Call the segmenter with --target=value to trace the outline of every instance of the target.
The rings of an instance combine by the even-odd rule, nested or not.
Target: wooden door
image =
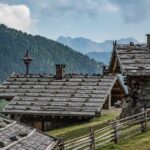
[[[42,121],[34,121],[33,126],[33,127],[37,129],[42,130]]]

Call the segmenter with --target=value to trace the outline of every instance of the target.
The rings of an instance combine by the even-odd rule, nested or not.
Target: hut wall
[[[55,117],[47,116],[22,116],[20,119],[21,122],[28,125],[33,126],[33,127],[43,131],[47,131],[55,128],[58,128],[71,124],[71,123],[80,122],[91,119],[92,118],[86,117],[88,118],[84,117],[81,118],[77,117],[66,117],[68,116],[64,117],[56,116]]]
[[[143,103],[143,107],[146,108],[150,108],[150,77],[146,78],[144,78],[143,83],[143,85],[141,87],[141,96],[140,94],[139,98]]]
[[[133,100],[133,104],[134,106],[138,106],[146,108],[149,108],[150,106],[150,77],[139,76],[137,77],[131,76],[133,77],[128,77],[128,87],[130,95]]]

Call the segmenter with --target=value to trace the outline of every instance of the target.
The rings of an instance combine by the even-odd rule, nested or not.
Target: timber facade
[[[150,35],[147,35],[147,45],[145,44],[135,44],[131,42],[132,43],[126,44],[118,44],[115,42],[114,41],[113,48],[112,57],[110,65],[109,72],[113,74],[120,73],[125,77],[124,79],[125,83],[128,87],[129,94],[129,98],[131,102],[130,104],[133,107],[140,108],[136,110],[140,111],[141,108],[149,108],[150,106],[150,59]]]

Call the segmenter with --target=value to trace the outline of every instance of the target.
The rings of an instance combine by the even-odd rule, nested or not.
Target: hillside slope
[[[117,143],[119,144],[115,144],[111,143],[110,145],[103,147],[105,148],[96,149],[99,150],[150,150],[150,130],[141,134],[139,134],[135,136],[131,137],[127,139],[124,139],[119,142]]]
[[[33,73],[52,73],[52,75],[55,71],[55,63],[62,63],[67,65],[66,70],[67,73],[100,73],[101,71],[100,63],[98,63],[95,61],[89,58],[89,57],[75,51],[67,46],[64,46],[64,45],[52,40],[39,36],[34,36],[12,29],[8,28],[4,25],[0,25],[0,81],[3,81],[7,76],[13,72],[24,72],[25,68],[23,63],[21,59],[24,55],[26,51],[26,49],[29,49],[30,55],[32,56],[33,60],[30,67],[30,72]]]

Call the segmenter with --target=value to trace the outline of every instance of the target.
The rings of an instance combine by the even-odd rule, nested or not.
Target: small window
[[[49,121],[45,121],[44,124],[44,131],[50,130],[51,128],[51,122]]]

